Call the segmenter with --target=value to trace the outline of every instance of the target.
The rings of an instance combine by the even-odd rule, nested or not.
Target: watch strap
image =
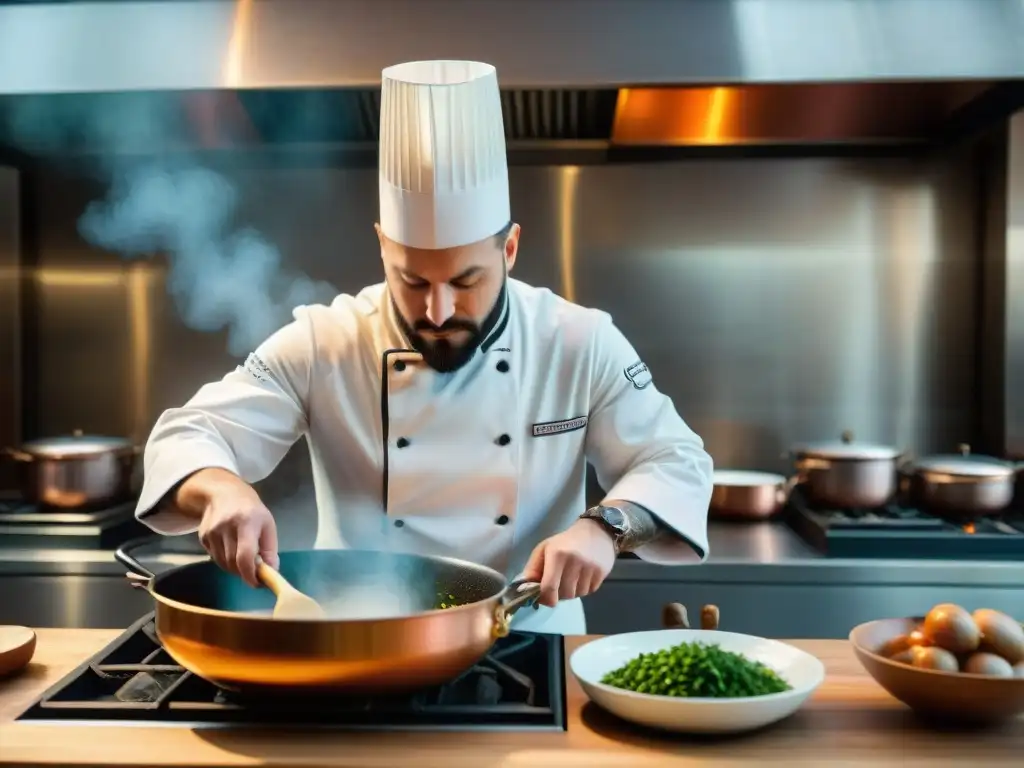
[[[627,518],[625,514],[621,509],[609,507],[604,505],[597,505],[587,510],[581,515],[581,519],[586,519],[593,520],[601,525],[609,534],[612,538],[616,554],[621,554],[620,548],[628,530],[627,525]],[[621,526],[613,524],[608,518],[606,510],[614,510],[622,520]]]

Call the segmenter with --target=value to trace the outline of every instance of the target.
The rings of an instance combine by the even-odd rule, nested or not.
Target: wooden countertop
[[[797,715],[756,734],[721,739],[689,738],[644,731],[614,719],[590,703],[572,677],[568,675],[568,731],[563,733],[291,733],[267,731],[209,730],[197,731],[176,727],[138,727],[22,724],[13,721],[40,694],[123,630],[39,630],[36,656],[28,669],[16,677],[0,681],[0,765],[109,766],[357,766],[417,768],[547,768],[551,766],[646,768],[673,766],[752,766],[767,763],[814,766],[887,766],[903,768],[933,768],[952,765],[1021,766],[1024,754],[1024,717],[995,731],[954,733],[929,730],[865,675],[845,641],[789,641],[822,659],[827,669],[827,681]],[[567,653],[593,637],[566,637]]]

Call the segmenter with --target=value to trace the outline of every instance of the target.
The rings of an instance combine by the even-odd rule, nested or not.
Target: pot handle
[[[787,504],[795,488],[805,480],[802,472],[799,472],[786,479],[785,483],[777,489],[777,504],[782,505]]]
[[[119,546],[114,554],[115,559],[128,569],[126,576],[134,588],[147,588],[156,576],[141,564],[130,552],[144,545],[157,541],[160,537],[147,536],[128,541]]]
[[[531,603],[538,607],[535,602],[541,591],[540,583],[519,579],[510,583],[503,592],[494,613],[495,623],[493,630],[493,634],[496,639],[509,635],[511,618],[519,609]]]
[[[2,448],[3,453],[7,454],[12,460],[20,462],[29,462],[33,461],[33,457],[29,454],[9,447]]]
[[[913,453],[907,451],[896,457],[896,469],[897,473],[905,475],[915,473],[915,457]]]

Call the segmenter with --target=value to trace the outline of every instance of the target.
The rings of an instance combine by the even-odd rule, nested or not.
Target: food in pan
[[[454,608],[461,604],[454,595],[448,593],[443,591],[438,591],[437,598],[436,609],[443,609]]]
[[[705,644],[697,642],[686,642],[657,652],[641,654],[623,666],[606,674],[600,681],[605,684],[639,693],[682,698],[736,698],[768,695],[790,690],[791,686],[777,673],[760,662],[753,661],[740,654],[722,649],[716,644]]]
[[[877,653],[892,660],[925,669],[1000,677],[1024,677],[1024,625],[1002,612],[985,608],[970,613],[962,607],[951,603],[943,603],[932,608],[915,631],[888,641]]]

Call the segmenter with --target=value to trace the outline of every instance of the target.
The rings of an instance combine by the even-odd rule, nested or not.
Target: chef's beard
[[[459,370],[470,361],[480,346],[500,320],[505,303],[506,287],[504,282],[493,306],[482,323],[478,324],[470,320],[458,318],[451,318],[439,327],[423,319],[410,324],[402,314],[392,298],[392,304],[398,324],[408,340],[411,347],[422,356],[425,363],[438,372],[447,373]],[[450,331],[465,331],[469,333],[468,340],[456,345],[446,338],[427,339],[419,331],[445,332]]]

